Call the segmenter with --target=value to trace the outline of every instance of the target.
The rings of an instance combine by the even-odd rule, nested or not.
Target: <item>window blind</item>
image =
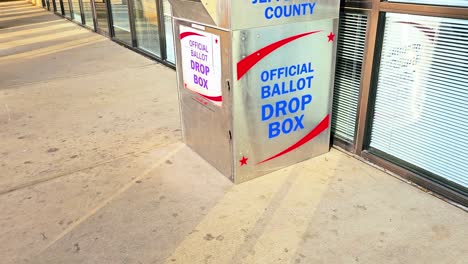
[[[446,6],[463,7],[468,7],[468,0],[446,0],[442,1],[438,0],[388,0],[388,2],[395,2],[406,3],[419,4],[438,5]]]
[[[397,14],[387,13],[382,52],[370,146],[440,177],[463,188],[468,187],[468,26],[468,20]]]
[[[367,15],[351,13],[342,13],[340,17],[337,51],[337,56],[335,80],[333,107],[332,130],[335,136],[350,142],[354,140],[357,111],[361,79],[361,72],[364,53],[365,41],[367,25]]]

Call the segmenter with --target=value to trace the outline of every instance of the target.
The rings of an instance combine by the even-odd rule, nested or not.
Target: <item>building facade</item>
[[[384,0],[343,0],[340,18],[332,126],[333,130],[333,144],[353,154],[357,157],[371,162],[423,187],[464,205],[468,205],[468,17],[468,0]],[[48,10],[84,26],[136,51],[151,57],[171,67],[175,65],[171,10],[167,0],[32,0]]]
[[[132,49],[155,59],[169,66],[174,67],[175,61],[173,43],[171,10],[168,0],[32,0],[33,4],[39,5],[46,9],[94,31],[98,33],[109,37],[113,40]]]

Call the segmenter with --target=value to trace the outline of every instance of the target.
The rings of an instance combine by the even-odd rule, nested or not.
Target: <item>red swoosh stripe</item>
[[[198,33],[192,32],[184,32],[180,34],[180,38],[181,40],[186,37],[191,36],[203,36],[204,38],[204,35]]]
[[[330,115],[327,115],[311,132],[294,144],[288,148],[281,152],[273,156],[258,163],[256,164],[258,165],[277,158],[290,152],[300,147],[315,138],[329,127],[330,117]]]
[[[216,102],[222,102],[222,96],[218,96],[212,97],[214,96],[209,96],[199,93],[196,92],[196,93],[205,98]]]
[[[315,31],[304,33],[297,35],[278,41],[260,49],[251,54],[243,59],[237,63],[237,80],[239,80],[254,66],[261,60],[277,49],[297,39],[316,33],[321,32],[321,30]]]

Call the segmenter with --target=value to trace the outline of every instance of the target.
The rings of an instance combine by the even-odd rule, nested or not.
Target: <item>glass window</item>
[[[108,15],[107,6],[107,0],[94,0],[95,9],[97,21],[96,30],[100,33],[105,35],[109,35]]]
[[[73,20],[79,22],[81,25],[82,21],[81,16],[80,5],[79,0],[70,0],[72,4],[73,12]]]
[[[163,9],[165,25],[165,35],[166,45],[167,61],[171,62],[175,64],[175,57],[173,37],[173,31],[172,20],[171,7],[168,1],[169,0],[164,0],[163,3]]]
[[[64,13],[63,15],[68,18],[71,18],[70,8],[68,0],[62,0],[63,7]]]
[[[367,16],[362,14],[342,13],[340,16],[340,21],[338,37],[337,56],[335,76],[335,82],[333,102],[333,106],[332,129],[333,135],[346,141],[353,142],[355,134],[357,111],[358,106],[361,82],[361,75],[364,53],[365,41],[367,26]]]
[[[342,4],[346,5],[344,6],[355,7],[364,7],[371,8],[372,4],[372,0],[341,0]]]
[[[61,14],[62,13],[61,8],[61,4],[59,0],[52,0],[54,12],[59,13],[57,14]]]
[[[116,38],[129,44],[133,43],[132,42],[131,32],[130,25],[128,9],[128,0],[111,0],[111,6],[113,22],[114,33]]]
[[[137,40],[137,46],[141,49],[153,54],[160,56],[160,45],[158,19],[157,9],[156,4],[156,0],[134,0],[134,4],[135,24]]]
[[[85,21],[85,25],[87,25],[89,27],[94,28],[94,22],[92,12],[91,0],[84,0],[82,1],[83,5],[83,10]]]
[[[442,1],[438,0],[388,0],[388,2],[397,2],[404,3],[421,4],[436,5],[451,6],[468,7],[468,0],[446,0]]]
[[[467,123],[468,109],[468,20],[397,14],[387,13],[379,75],[371,136],[370,147],[390,155],[426,171],[458,186],[468,187],[468,127]]]

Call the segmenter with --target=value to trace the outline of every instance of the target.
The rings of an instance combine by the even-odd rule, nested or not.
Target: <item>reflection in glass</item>
[[[137,39],[137,46],[142,49],[153,54],[160,56],[160,47],[158,27],[158,18],[156,4],[156,0],[134,0],[134,5],[135,23]]]
[[[128,0],[111,0],[111,6],[113,22],[114,33],[116,38],[123,41],[127,43],[131,43],[131,38],[128,8]]]
[[[84,0],[82,1],[83,5],[83,10],[85,21],[85,25],[89,27],[94,28],[94,23],[92,13],[91,0]]]
[[[61,14],[62,10],[61,12],[61,5],[59,0],[52,0],[53,2],[53,6],[54,12],[59,13],[57,14]]]
[[[94,0],[95,9],[97,20],[97,31],[102,34],[107,35],[109,35],[108,17],[106,0]]]
[[[70,9],[70,8],[68,0],[62,0],[63,7],[64,13],[63,15],[68,18],[71,18]]]
[[[468,64],[466,60],[468,53],[468,20],[458,19],[386,13],[386,19],[372,128],[370,147],[378,150],[461,186],[467,189],[468,153],[467,126],[468,106],[467,102]]]
[[[81,16],[80,5],[79,0],[70,0],[72,4],[73,12],[73,20],[79,22],[81,25],[82,21]]]
[[[175,63],[175,57],[174,48],[173,37],[172,20],[171,11],[171,7],[168,1],[169,0],[164,0],[163,4],[163,8],[165,25],[165,35],[166,43],[167,61],[174,63]]]

